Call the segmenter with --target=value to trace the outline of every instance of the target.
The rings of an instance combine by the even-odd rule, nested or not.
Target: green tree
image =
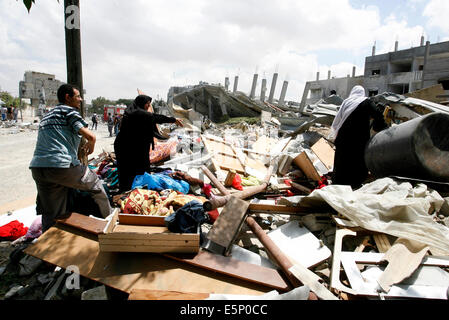
[[[127,106],[128,107],[132,105],[134,100],[132,99],[121,98],[116,101],[116,104],[123,104]]]
[[[116,102],[105,98],[100,96],[92,100],[91,105],[90,112],[92,113],[103,114],[104,106],[107,105],[114,105],[117,103]]]
[[[12,104],[15,107],[20,107],[20,99],[17,97],[13,97],[9,92],[5,91],[1,92],[0,93],[0,99],[4,102],[6,106],[8,106]]]

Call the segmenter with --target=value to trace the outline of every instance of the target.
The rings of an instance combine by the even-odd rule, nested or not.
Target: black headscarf
[[[152,101],[152,98],[146,95],[138,95],[133,102],[133,104],[131,105],[125,110],[124,117],[128,116],[136,111],[141,110],[146,111],[144,106],[148,103]],[[152,125],[153,137],[154,137],[160,140],[166,140],[170,137],[168,137],[160,133],[156,124],[157,123],[153,123]],[[154,141],[153,139],[152,144],[153,150],[154,148]]]
[[[142,110],[146,111],[144,107],[147,103],[152,101],[152,98],[146,95],[138,95],[133,102],[133,104],[127,107],[127,108],[125,111],[125,115],[128,115],[138,110]]]

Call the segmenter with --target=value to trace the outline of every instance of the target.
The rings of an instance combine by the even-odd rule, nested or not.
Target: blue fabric
[[[159,191],[166,189],[171,189],[186,194],[189,192],[190,186],[186,181],[180,180],[176,180],[166,175],[162,174],[150,174],[146,172],[142,175],[136,176],[134,180],[132,185],[132,189],[146,187],[150,190],[154,190]]]
[[[207,222],[209,218],[207,214],[204,210],[201,202],[194,200],[186,204],[170,215],[164,218],[165,224],[170,231],[176,233],[196,233],[199,226],[205,222]]]
[[[79,113],[77,109],[64,105],[58,105],[45,115],[40,123],[39,128],[35,151],[29,167],[32,168],[42,167],[51,168],[69,168],[71,165],[76,166],[80,164],[77,154],[81,138],[79,134],[80,129],[88,126]]]

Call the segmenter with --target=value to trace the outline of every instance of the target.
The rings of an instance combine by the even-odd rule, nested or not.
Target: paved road
[[[19,131],[17,127],[0,128],[0,215],[7,212],[23,208],[35,204],[36,190],[35,184],[28,166],[31,160],[34,150],[37,137],[37,130],[24,129],[24,131]],[[96,131],[97,141],[94,152],[89,159],[98,155],[104,150],[109,152],[113,150],[114,137],[109,137],[109,133],[105,124],[99,124]]]

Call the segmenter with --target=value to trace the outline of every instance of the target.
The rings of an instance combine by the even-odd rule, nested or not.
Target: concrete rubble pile
[[[23,251],[25,255],[63,269],[36,276],[35,287],[39,282],[48,289],[42,294],[49,299],[50,294],[69,295],[62,284],[72,274],[59,271],[76,264],[84,282],[84,290],[72,291],[70,296],[89,297],[86,289],[96,289],[102,298],[108,298],[104,288],[112,288],[123,294],[125,299],[280,299],[313,300],[432,299],[445,300],[449,298],[449,186],[447,177],[428,176],[408,177],[393,173],[384,176],[373,174],[359,190],[352,190],[350,186],[333,185],[331,177],[335,146],[327,139],[330,124],[338,109],[338,105],[322,101],[299,112],[255,102],[244,95],[231,94],[218,87],[203,85],[178,95],[170,106],[171,114],[184,119],[184,129],[162,124],[159,128],[170,137],[157,143],[162,148],[152,151],[154,171],[134,182],[133,189],[123,194],[118,194],[114,153],[105,152],[88,163],[103,179],[116,210],[105,220],[81,208],[38,238]],[[375,97],[377,102],[389,105],[384,114],[390,121],[391,128],[434,113],[449,113],[448,107],[423,100],[385,93]],[[441,159],[447,159],[447,140],[438,145]],[[14,299],[23,288],[13,288],[4,298]],[[51,253],[46,248],[56,241],[60,248]],[[83,248],[73,249],[73,243],[83,244]],[[59,286],[52,291],[51,282]],[[247,117],[240,121],[235,117]]]

